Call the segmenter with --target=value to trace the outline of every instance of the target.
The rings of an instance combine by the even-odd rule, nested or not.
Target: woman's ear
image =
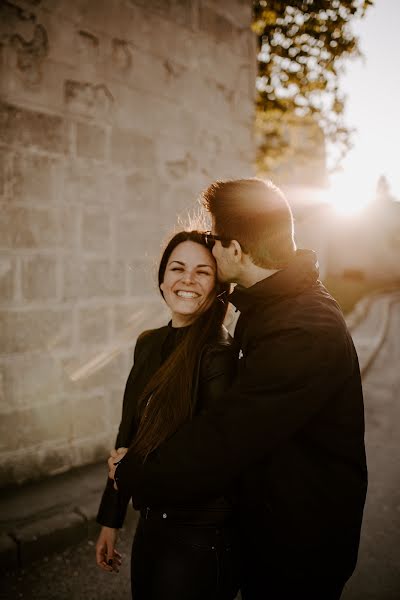
[[[162,282],[159,287],[161,291],[164,291],[164,283]]]

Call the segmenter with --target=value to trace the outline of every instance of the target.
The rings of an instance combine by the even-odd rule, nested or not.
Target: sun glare
[[[337,213],[344,216],[355,216],[361,213],[369,203],[371,198],[371,193],[361,187],[359,178],[343,173],[332,179],[330,187],[324,194],[324,199],[329,202]]]

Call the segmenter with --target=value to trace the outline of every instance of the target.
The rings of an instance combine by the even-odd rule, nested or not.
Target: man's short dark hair
[[[202,194],[203,204],[214,220],[216,233],[227,240],[236,240],[241,244],[243,251],[249,254],[256,265],[265,268],[273,269],[285,267],[295,254],[296,248],[294,239],[293,216],[287,200],[281,190],[270,181],[257,178],[217,181],[210,185]]]

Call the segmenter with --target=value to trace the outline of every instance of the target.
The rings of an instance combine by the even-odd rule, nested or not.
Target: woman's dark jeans
[[[132,548],[131,569],[132,600],[233,600],[239,588],[238,576],[237,551],[233,528],[225,524],[217,526],[198,524],[179,524],[165,520],[146,520],[140,517]]]

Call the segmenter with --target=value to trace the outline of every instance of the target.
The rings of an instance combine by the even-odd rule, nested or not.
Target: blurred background
[[[396,0],[295,0],[288,2],[273,0],[4,0],[0,2],[0,443],[0,485],[6,489],[51,477],[103,460],[114,443],[126,378],[130,368],[136,336],[143,330],[167,322],[156,286],[156,266],[163,242],[198,210],[198,194],[214,179],[267,176],[284,189],[295,215],[297,245],[318,251],[322,280],[349,314],[356,302],[374,290],[391,290],[400,287],[400,174],[397,155],[400,131],[397,103],[400,89],[398,22],[400,7]]]

